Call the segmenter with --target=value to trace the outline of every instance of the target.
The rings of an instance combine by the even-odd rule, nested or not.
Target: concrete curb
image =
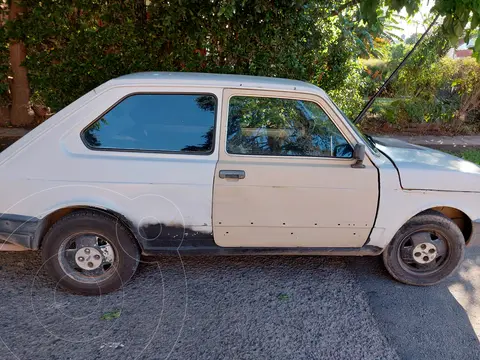
[[[451,136],[453,137],[445,136],[386,136],[384,137],[394,138],[408,142],[414,144],[434,148],[441,150],[461,150],[471,148],[480,148],[480,136]]]

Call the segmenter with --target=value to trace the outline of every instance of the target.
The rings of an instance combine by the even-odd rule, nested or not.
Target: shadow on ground
[[[476,277],[472,273],[480,270],[480,248],[467,249],[466,258],[458,273],[447,281],[431,287],[419,287],[403,285],[391,279],[383,265],[380,257],[375,259],[348,259],[351,270],[355,272],[361,287],[365,292],[370,306],[381,331],[402,359],[480,359],[480,343],[471,322],[475,322],[477,332],[480,336],[480,322],[476,323],[480,316],[479,298],[475,295],[480,296],[480,272]],[[470,314],[466,313],[465,309],[470,310]]]

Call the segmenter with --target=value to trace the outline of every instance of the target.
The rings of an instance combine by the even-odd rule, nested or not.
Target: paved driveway
[[[402,285],[390,279],[378,258],[287,257],[187,257],[181,260],[177,257],[146,259],[133,280],[123,291],[101,297],[76,296],[55,290],[55,285],[42,270],[40,257],[35,253],[0,253],[0,279],[2,286],[0,293],[0,359],[324,359],[480,359],[480,262],[480,249],[471,249],[458,275],[446,283],[435,287],[421,288]]]

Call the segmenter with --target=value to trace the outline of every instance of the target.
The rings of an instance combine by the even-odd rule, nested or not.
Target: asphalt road
[[[123,291],[100,297],[82,297],[55,290],[55,285],[44,272],[39,255],[33,252],[13,253],[0,253],[0,359],[283,359],[480,359],[480,250],[471,248],[458,275],[441,285],[425,288],[406,286],[391,280],[378,258],[290,257],[168,257],[146,259],[137,274]]]

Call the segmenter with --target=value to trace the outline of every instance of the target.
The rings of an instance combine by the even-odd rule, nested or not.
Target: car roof
[[[314,93],[325,93],[319,88],[309,83],[301,81],[279,78],[242,75],[218,74],[179,72],[141,72],[126,75],[113,79],[105,84],[116,86],[120,85],[147,84],[172,85],[201,86],[209,86],[227,88],[239,88],[284,90]]]

